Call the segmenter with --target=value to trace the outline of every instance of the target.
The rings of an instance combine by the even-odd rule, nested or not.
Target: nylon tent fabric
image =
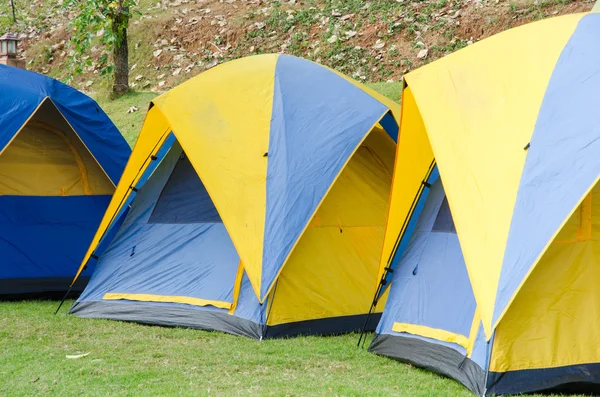
[[[600,78],[598,65],[600,61],[600,14],[590,14],[583,17],[558,60],[542,103],[522,174],[505,251],[493,321],[497,322],[512,297],[546,247],[585,196],[597,182],[600,174],[600,160],[595,154],[600,148],[600,116],[594,105],[600,98]]]
[[[415,98],[444,183],[476,299],[483,319],[487,337],[491,338],[493,313],[503,257],[521,176],[527,153],[524,149],[531,139],[540,106],[554,67],[563,49],[583,15],[568,15],[537,22],[503,32],[423,67],[407,75],[405,79]]]
[[[94,101],[83,94],[55,80],[35,73],[0,65],[0,167],[0,255],[4,258],[0,269],[0,297],[5,298],[30,296],[65,292],[101,220],[130,153],[130,149],[114,125]],[[81,291],[91,272],[91,267],[73,291]]]
[[[597,369],[600,358],[594,348],[598,342],[597,294],[592,286],[598,258],[594,234],[597,223],[595,193],[600,171],[595,154],[600,124],[594,105],[600,98],[597,60],[600,14],[588,13],[562,16],[522,26],[491,37],[405,75],[401,126],[387,232],[380,267],[380,277],[392,278],[386,270],[402,242],[413,241],[415,234],[404,230],[403,221],[421,216],[414,204],[422,195],[422,184],[428,182],[427,164],[435,164],[443,183],[476,304],[476,315],[482,319],[472,352],[484,375],[474,388],[473,382],[453,366],[461,357],[451,353],[443,363],[410,361],[455,378],[479,394],[490,395],[525,393],[546,390],[568,391],[578,389],[597,391],[600,385]],[[431,343],[384,340],[378,335],[373,343],[392,352],[407,354],[424,349],[431,353]],[[439,334],[418,327],[413,330],[422,337],[448,337],[446,325]],[[416,170],[401,160],[412,154],[420,159]],[[407,296],[395,302],[390,291],[388,306],[407,303]],[[398,181],[408,182],[405,189],[396,189]],[[408,257],[400,252],[400,266]],[[396,331],[407,331],[403,324]]]
[[[110,119],[92,98],[54,79],[32,72],[7,66],[0,65],[0,85],[4,94],[0,98],[0,124],[3,128],[0,137],[0,148],[4,148],[46,98],[50,98],[60,112],[88,149],[93,155],[116,186],[130,154],[130,148]]]
[[[269,144],[269,160],[264,243],[262,257],[261,300],[266,296],[293,248],[337,176],[359,144],[364,140],[364,136],[355,131],[369,131],[389,109],[365,92],[356,89],[354,95],[340,97],[339,93],[353,87],[348,81],[334,77],[330,71],[319,66],[294,57],[281,57],[276,66],[273,106]],[[312,83],[309,87],[304,82],[310,77]]]
[[[50,100],[45,100],[26,124],[0,155],[0,195],[21,195],[62,196],[100,194],[111,195],[115,187],[95,159],[58,111]]]
[[[434,164],[433,154],[427,136],[423,122],[410,87],[406,87],[402,94],[402,106],[401,128],[403,132],[398,140],[398,144],[411,149],[402,152],[401,157],[398,149],[396,155],[391,197],[397,197],[403,202],[396,202],[389,207],[387,223],[376,289],[378,289],[380,281],[385,273],[385,268],[392,265],[391,260],[399,242],[398,238],[406,227],[407,214],[411,213],[415,198],[408,195],[399,195],[398,192],[406,191],[418,193],[423,186],[422,182]]]
[[[260,55],[230,62],[207,71],[157,98],[151,105],[126,171],[82,264],[97,263],[98,269],[88,289],[70,311],[83,317],[120,318],[135,321],[216,329],[257,338],[308,333],[347,332],[361,328],[370,303],[370,288],[375,282],[386,217],[398,126],[388,100],[379,100],[360,84],[307,60],[281,55]],[[160,181],[161,167],[177,146],[189,164]],[[108,231],[117,234],[104,252],[97,247]],[[156,315],[157,305],[178,312],[167,320]],[[329,259],[317,270],[316,252],[317,243]],[[209,245],[214,252],[205,260],[194,250]],[[357,294],[343,303],[339,295],[352,288]],[[284,240],[272,240],[278,230],[285,230]],[[204,275],[213,281],[188,284],[189,279],[200,280]],[[176,146],[166,147],[167,136],[172,136]],[[292,303],[306,301],[303,311]],[[151,186],[158,186],[153,194],[146,193]],[[191,206],[189,211],[181,212],[181,206]],[[158,165],[154,174],[147,170]]]
[[[485,361],[475,350],[478,335],[480,321],[476,311],[476,305],[450,211],[440,179],[432,183],[424,205],[420,212],[409,243],[394,270],[389,296],[381,319],[376,330],[376,335],[369,348],[371,352],[429,368],[444,375],[454,377],[479,395],[483,390]]]

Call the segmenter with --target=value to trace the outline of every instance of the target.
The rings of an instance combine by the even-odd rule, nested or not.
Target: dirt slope
[[[157,1],[141,0],[138,8],[142,16],[136,16],[130,28],[131,84],[134,89],[163,91],[221,62],[252,54],[278,52],[301,56],[330,66],[362,81],[398,81],[403,73],[500,31],[535,20],[562,14],[589,11],[594,3],[584,0],[491,0],[431,0],[427,1],[395,0],[189,0]],[[31,69],[61,78],[68,75],[65,61],[69,54],[67,25],[70,14],[60,6],[60,0],[34,0],[29,7],[20,9],[18,29],[23,37],[23,47]],[[76,85],[92,91],[102,90],[106,83],[99,74],[93,61],[86,74],[75,79]],[[0,6],[0,28],[5,28],[9,20],[7,6]],[[90,56],[92,61],[99,55],[93,52]]]

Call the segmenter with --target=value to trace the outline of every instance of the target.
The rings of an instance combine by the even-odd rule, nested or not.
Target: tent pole
[[[387,278],[388,274],[393,273],[392,265],[393,259],[402,240],[407,227],[411,220],[415,209],[425,187],[431,187],[428,181],[435,166],[435,158],[430,165],[424,178],[411,204],[410,210],[405,218],[400,232],[397,238],[393,249],[388,258],[386,267],[376,291],[375,295],[368,313],[362,328],[360,336],[356,347],[361,347],[361,340],[363,344],[363,348],[366,340],[366,329],[373,311],[377,304],[383,289],[387,283]]]
[[[55,315],[57,314],[64,303],[67,297],[71,291],[72,289],[72,285],[71,285],[64,296],[63,297],[59,305],[54,314]]]
[[[484,383],[483,392],[482,397],[486,397],[487,391],[487,385],[489,373],[489,369],[491,360],[491,352],[494,339],[495,335],[495,330],[494,330],[490,339],[487,344],[486,353],[486,365]]]
[[[275,293],[277,288],[278,282],[278,280],[277,280],[270,295],[270,299],[267,303],[268,305],[266,309],[266,314],[264,327],[263,332],[263,336],[262,334],[260,340],[266,339],[267,338],[268,328],[268,323],[271,311],[274,301]]]
[[[374,300],[373,301],[368,312],[360,334],[357,346],[359,349],[361,346],[361,340],[363,343],[362,347],[364,347],[364,343],[366,340],[366,329],[367,327],[372,313],[377,304],[377,295],[378,297],[381,290],[381,283],[380,283],[377,289]],[[386,278],[387,273],[384,273],[384,275],[381,281],[385,281],[385,276]]]

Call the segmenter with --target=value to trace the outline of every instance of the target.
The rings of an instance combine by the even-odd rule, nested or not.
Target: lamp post
[[[16,67],[23,68],[25,67],[25,60],[18,58],[18,44],[19,38],[14,34],[9,32],[0,37],[0,64]]]

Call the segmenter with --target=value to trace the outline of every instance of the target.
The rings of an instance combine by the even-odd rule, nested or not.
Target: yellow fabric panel
[[[445,342],[454,343],[467,349],[469,345],[469,339],[465,336],[457,334],[441,329],[432,328],[420,325],[394,322],[392,331],[402,333],[407,333],[432,339]]]
[[[600,186],[596,185],[588,196],[567,222],[567,226],[561,230],[525,283],[497,327],[494,342],[491,365],[491,371],[501,371],[555,367],[569,365],[600,362],[600,310],[600,290],[597,285],[600,278],[600,235],[592,233],[592,239],[577,240],[579,226],[586,226],[588,213],[592,216],[593,229],[600,228]],[[587,215],[582,219],[581,214]]]
[[[481,318],[477,309],[476,309],[471,327],[468,340],[468,346],[466,347],[467,353],[467,357],[471,357],[481,322]]]
[[[40,127],[25,126],[19,134],[5,150],[0,157],[0,194],[8,195],[50,196],[73,195],[83,195],[84,192],[81,173],[75,158],[68,145],[60,135],[47,131]]]
[[[383,238],[383,226],[379,227],[347,227],[341,234],[337,227],[319,227],[307,229],[278,279],[274,289],[275,293],[268,319],[268,325],[273,325],[315,319],[364,314],[368,312],[373,299],[373,286],[377,275],[378,251]],[[381,298],[375,312],[382,312],[385,305],[385,298]]]
[[[582,16],[578,14],[544,20],[506,31],[423,67],[404,77],[411,88],[420,109],[439,168],[453,216],[476,299],[488,338],[491,334],[492,317],[502,262],[516,196],[527,152],[523,149],[530,140],[542,100],[557,59]]]
[[[146,116],[140,133],[131,155],[105,214],[76,275],[72,284],[76,281],[88,260],[98,244],[104,233],[110,225],[113,218],[119,211],[126,198],[130,193],[129,186],[134,186],[150,162],[150,156],[156,154],[171,131],[169,123],[158,108],[154,106],[148,112]]]
[[[103,194],[112,194],[114,190],[112,183],[87,149],[50,100],[46,100],[0,155],[0,195],[59,196]]]
[[[266,179],[268,158],[263,155],[268,152],[271,115],[274,87],[274,77],[277,55],[250,57],[221,65],[190,80],[156,99],[155,103],[169,120],[174,132],[211,197],[231,237],[257,296],[260,290],[266,204]]]
[[[212,306],[223,309],[229,309],[233,306],[231,302],[225,302],[182,296],[168,296],[148,294],[134,294],[112,293],[106,293],[102,299],[105,300],[128,300],[146,302],[176,303],[197,306]]]
[[[342,166],[340,174],[338,174],[334,181],[330,186],[330,188],[323,197],[321,201],[317,206],[319,210],[332,191],[338,180],[346,169],[356,153],[360,150],[363,144],[369,137],[370,132],[363,139],[358,146],[353,154],[348,158],[346,163]],[[284,268],[289,261],[291,256],[301,240],[300,237],[293,246],[278,273],[268,289],[267,294],[271,293]],[[380,122],[386,114],[383,114],[377,122],[370,128],[371,132],[375,130],[382,131]],[[309,222],[300,235],[304,235],[311,225],[318,214],[318,209],[313,215]],[[346,215],[337,214],[338,226],[338,230],[341,230],[343,226],[341,222],[342,217],[346,217]],[[368,157],[372,157],[373,159],[372,163],[380,167],[382,167],[375,156],[374,158],[371,152]],[[385,141],[387,141],[389,145],[393,145],[393,140],[385,138]],[[354,216],[359,216],[364,212],[357,212]],[[345,199],[350,196],[348,195],[344,194]],[[335,207],[339,206],[337,203]],[[362,194],[366,194],[364,191]],[[353,219],[352,217],[347,219]]]
[[[590,192],[585,198],[580,206],[578,211],[580,220],[579,225],[578,234],[577,236],[579,241],[589,240],[592,236],[592,193]]]
[[[88,183],[91,190],[92,194],[102,195],[113,194],[115,187],[113,183],[92,154],[51,100],[47,98],[36,113],[32,121],[38,120],[43,123],[63,132],[68,139],[70,144],[77,152],[84,165]]]
[[[393,171],[393,163],[395,152],[395,145],[384,130],[376,127],[359,148],[345,170],[341,172],[336,183],[345,188],[332,188],[328,195],[315,215],[311,224],[314,227],[357,227],[373,225],[373,214],[387,214],[389,200],[390,182]]]
[[[404,222],[410,210],[415,196],[421,187],[421,183],[424,179],[433,161],[433,154],[421,116],[409,86],[403,91],[403,103],[401,124],[396,155],[390,203],[384,242],[380,262],[380,267],[375,288],[378,286],[385,268],[388,264]]]
[[[240,291],[241,291],[241,286],[243,281],[244,269],[243,264],[241,261],[238,266],[238,268],[235,281],[233,295],[233,303],[230,308],[229,313],[230,314],[234,314],[238,303]]]
[[[268,321],[270,325],[322,318],[366,314],[371,306],[378,269],[379,257],[385,226],[394,159],[394,144],[382,130],[376,128],[369,135],[341,173],[292,253],[277,282]],[[383,311],[387,295],[379,300],[376,312]]]

